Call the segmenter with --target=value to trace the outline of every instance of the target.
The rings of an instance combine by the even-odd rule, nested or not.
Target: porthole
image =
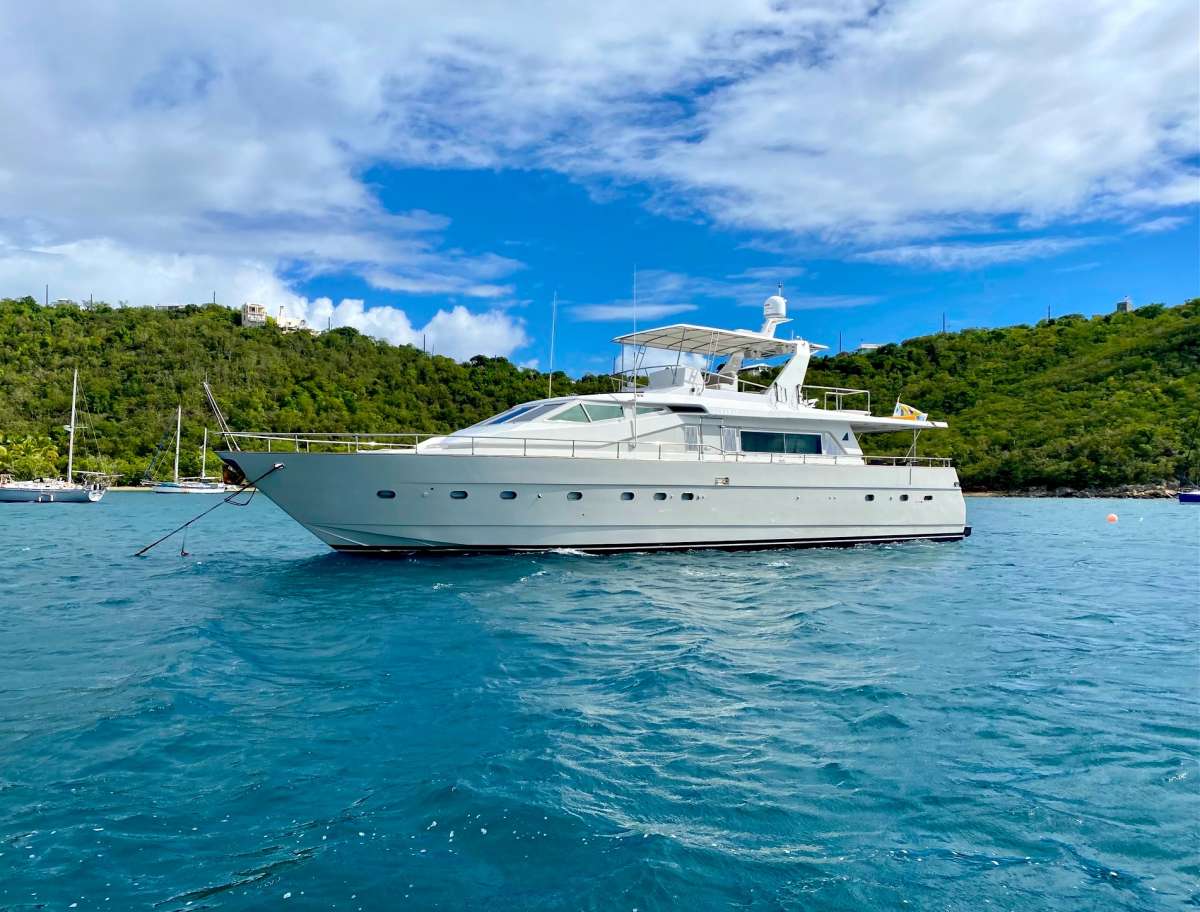
[[[583,496],[581,492],[576,491],[572,491],[567,493],[567,499],[571,501],[576,501],[580,500]]]
[[[653,499],[658,501],[662,501],[667,499],[667,494],[663,492],[657,492],[653,495]]]
[[[624,501],[632,501],[635,496],[633,492],[621,492],[620,499]]]
[[[466,499],[468,496],[468,492],[461,490],[454,490],[450,492],[450,497],[453,499]]]
[[[865,500],[869,502],[876,500],[875,499],[875,495],[873,494],[869,494],[865,495]]]
[[[899,498],[901,502],[908,501],[909,499],[909,495],[907,494],[901,494]]]
[[[501,491],[499,495],[500,499],[509,500],[516,499],[517,493],[513,491],[509,490],[504,490],[506,491]]]
[[[396,496],[396,492],[392,490],[379,490],[376,494],[377,497],[383,499],[394,499]]]
[[[933,495],[925,495],[924,498],[925,501],[930,501],[934,500]]]
[[[681,500],[688,501],[694,500],[695,496],[694,493],[688,492],[680,494]]]

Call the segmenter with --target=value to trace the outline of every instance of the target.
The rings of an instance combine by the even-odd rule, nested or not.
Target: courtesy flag
[[[926,421],[928,417],[927,413],[921,412],[917,409],[911,406],[901,403],[897,398],[892,417],[917,421]]]

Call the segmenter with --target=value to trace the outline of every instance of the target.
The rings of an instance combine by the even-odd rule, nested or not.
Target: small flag
[[[892,417],[908,420],[919,421],[926,421],[928,417],[927,413],[922,412],[911,406],[901,403],[897,398]]]

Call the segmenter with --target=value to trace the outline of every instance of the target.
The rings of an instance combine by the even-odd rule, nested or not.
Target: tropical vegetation
[[[201,381],[208,377],[232,426],[240,429],[441,432],[472,424],[515,403],[545,396],[548,376],[494,357],[477,356],[464,363],[374,339],[346,327],[316,335],[268,327],[241,327],[238,312],[212,304],[170,311],[61,302],[49,307],[26,298],[0,300],[0,470],[25,477],[64,470],[71,370],[78,365],[85,395],[76,467],[111,471],[130,483],[140,477],[157,450],[173,444],[173,409],[184,403],[184,474],[198,474],[202,426],[211,423],[201,394]],[[1200,472],[1200,298],[1175,307],[1145,306],[1129,314],[1073,315],[1026,325],[924,336],[871,351],[815,358],[807,383],[870,389],[877,410],[900,399],[951,423],[951,429],[921,439],[921,453],[954,456],[966,488],[1018,490],[1041,486],[1101,486],[1196,477]],[[587,376],[577,380],[555,373],[555,393],[609,391],[612,378]],[[869,440],[877,450],[904,452],[910,440]]]

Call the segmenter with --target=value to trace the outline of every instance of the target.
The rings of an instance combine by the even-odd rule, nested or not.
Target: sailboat
[[[201,476],[192,478],[180,478],[179,464],[181,441],[182,409],[181,404],[177,409],[176,439],[172,482],[157,482],[153,488],[154,493],[169,494],[222,494],[226,492],[226,485],[217,479],[206,475],[207,447],[207,428],[205,428],[201,455]]]
[[[98,473],[80,473],[94,479],[82,484],[73,482],[74,471],[73,467],[75,442],[78,383],[78,369],[73,375],[70,423],[66,428],[69,433],[68,465],[65,479],[51,478],[42,478],[30,480],[13,480],[9,475],[0,475],[0,502],[50,503],[55,502],[80,503],[94,503],[100,501],[107,489],[106,477]]]

